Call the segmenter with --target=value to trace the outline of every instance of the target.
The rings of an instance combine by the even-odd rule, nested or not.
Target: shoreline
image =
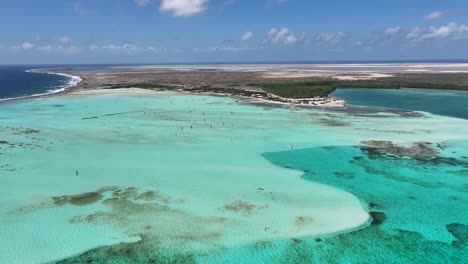
[[[67,92],[67,90],[77,86],[84,80],[81,76],[49,71],[46,72],[39,69],[29,69],[31,70],[26,70],[27,73],[35,73],[55,75],[64,76],[68,78],[69,78],[69,80],[67,84],[60,87],[60,88],[53,90],[49,90],[49,92],[43,93],[34,94],[30,95],[26,95],[17,97],[5,98],[0,98],[0,103],[4,102],[8,102],[25,99],[40,98],[44,98],[55,95],[65,92]]]
[[[60,96],[83,96],[106,95],[111,94],[134,95],[153,94],[151,93],[163,94],[161,95],[174,93],[179,94],[195,95],[216,96],[236,98],[239,99],[248,104],[265,104],[283,106],[297,106],[315,108],[342,108],[346,107],[346,101],[336,97],[319,98],[321,97],[313,98],[293,99],[278,97],[282,101],[275,100],[271,100],[267,98],[251,97],[237,95],[233,95],[228,93],[198,92],[183,90],[159,90],[147,89],[139,87],[124,87],[122,88],[100,88],[82,90],[68,91],[64,91]],[[57,93],[53,94],[48,94],[52,96],[57,95]]]
[[[348,65],[249,65],[259,67],[254,69],[221,68],[211,67],[209,71],[202,68],[191,68],[187,70],[164,66],[153,67],[149,66],[127,66],[128,70],[116,71],[91,71],[75,72],[71,69],[57,68],[31,69],[26,72],[53,74],[70,77],[70,82],[66,85],[45,93],[10,98],[0,99],[0,102],[34,98],[45,98],[65,95],[76,91],[124,88],[139,88],[157,91],[173,91],[197,95],[227,96],[242,99],[251,104],[264,103],[274,105],[326,108],[343,108],[347,106],[345,100],[330,95],[338,88],[387,89],[425,89],[447,91],[468,91],[468,74],[462,73],[429,72],[432,68],[457,67],[462,71],[467,64],[443,65],[438,64],[430,65],[400,65],[396,67],[402,71],[394,70],[392,65],[368,64]],[[326,71],[319,71],[308,67],[324,67]],[[409,73],[406,67],[419,71]],[[277,75],[273,79],[270,75]]]
[[[331,96],[325,97],[303,98],[286,98],[271,93],[267,93],[267,98],[255,96],[245,96],[227,93],[228,92],[215,92],[191,91],[188,89],[173,90],[179,93],[198,95],[224,96],[243,99],[245,102],[253,104],[261,103],[265,103],[273,105],[280,105],[327,108],[341,108],[345,107],[346,102],[342,99]],[[79,86],[86,78],[85,76],[76,74],[76,75],[60,72],[50,71],[54,69],[31,69],[26,71],[32,73],[51,74],[69,77],[70,79],[69,83],[65,86],[47,93],[36,94],[17,97],[0,99],[0,103],[26,99],[42,98],[46,98],[71,94],[83,91],[109,91],[116,90],[116,88],[100,88],[98,85],[91,85],[91,88],[84,89]],[[133,87],[130,85],[127,87],[117,88],[118,89],[128,89],[127,94],[136,89],[158,92],[169,91],[174,91],[170,90],[150,89],[138,87]],[[108,94],[108,92],[102,93],[93,93],[94,95],[99,94]],[[137,91],[136,93],[141,93],[141,91]]]

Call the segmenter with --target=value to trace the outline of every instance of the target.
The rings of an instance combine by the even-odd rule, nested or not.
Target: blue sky
[[[265,0],[39,0],[0,0],[0,64],[19,63],[141,63],[187,62],[301,61],[346,60],[468,59],[468,1],[456,0]]]

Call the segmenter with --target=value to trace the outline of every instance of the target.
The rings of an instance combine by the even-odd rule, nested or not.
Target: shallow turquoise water
[[[337,89],[332,95],[338,97],[345,99],[347,103],[351,105],[383,107],[428,112],[435,114],[468,119],[468,92],[464,91],[436,90],[406,89]]]
[[[130,94],[118,91],[107,95],[81,95],[20,101],[0,105],[0,178],[0,235],[4,238],[0,244],[0,254],[7,263],[39,263],[62,259],[71,263],[81,263],[86,261],[124,263],[134,262],[177,263],[360,263],[365,262],[416,263],[459,263],[466,255],[467,193],[468,120],[430,115],[401,115],[381,111],[364,115],[291,108],[269,108],[242,104],[231,98],[150,93]],[[431,161],[368,153],[358,147],[363,140],[389,140],[402,145],[423,141],[439,144],[439,158]],[[367,211],[375,217],[369,220]]]

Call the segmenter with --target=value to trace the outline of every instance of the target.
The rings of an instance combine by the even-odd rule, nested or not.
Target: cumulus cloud
[[[292,44],[297,42],[298,40],[298,38],[294,35],[289,35],[285,38],[284,43],[287,44]]]
[[[427,20],[433,20],[441,18],[443,16],[443,12],[439,11],[434,11],[424,16],[424,19]]]
[[[63,44],[46,44],[38,45],[29,42],[25,42],[19,45],[8,46],[3,49],[4,52],[32,52],[46,54],[50,54],[73,55],[85,53],[95,53],[124,54],[149,54],[164,53],[170,51],[170,49],[151,46],[139,46],[132,44],[128,43],[122,44],[92,44],[85,46],[79,46]]]
[[[100,45],[92,44],[88,46],[88,48],[89,50],[94,52],[103,51],[111,51],[111,52],[115,51],[119,52],[120,51],[133,51],[137,50],[137,46],[132,44],[126,44],[116,45],[116,44]]]
[[[36,45],[29,42],[24,42],[23,44],[15,46],[11,46],[8,50],[15,52],[28,51],[51,54],[49,53],[68,55],[76,54],[82,51],[82,48],[74,46],[53,45],[47,44],[49,45]]]
[[[241,38],[242,41],[246,41],[251,39],[253,37],[253,33],[251,32],[246,32],[246,34],[245,32]]]
[[[76,3],[75,1],[73,8],[74,12],[78,14],[83,16],[93,14],[95,11],[91,9],[86,8],[81,2],[82,1],[77,1]]]
[[[276,29],[278,28],[272,28],[267,34],[267,42],[269,42],[275,44],[293,44],[299,41],[302,37],[303,36],[299,36],[294,33],[290,33],[288,29],[289,28]]]
[[[151,1],[152,0],[132,0],[139,6],[144,6],[148,5]]]
[[[291,32],[287,27],[281,29],[275,28],[270,29],[268,33],[267,31],[265,42],[278,45],[281,44],[285,45],[300,44],[304,44],[308,47],[331,47],[335,48],[339,45],[344,45],[349,36],[343,32],[327,32],[312,34],[308,34],[308,36],[305,32],[299,33]]]
[[[82,48],[74,46],[51,45],[50,45],[46,45],[42,46],[39,46],[36,48],[39,52],[49,54],[55,54],[74,55],[82,52]]]
[[[25,42],[19,45],[12,46],[11,45],[10,50],[17,51],[25,51],[34,49],[37,46],[34,44],[29,42]]]
[[[460,25],[454,22],[451,22],[446,25],[438,27],[431,26],[427,28],[423,28],[417,27],[413,28],[405,37],[413,41],[417,41],[433,39],[445,39],[456,40],[468,38],[468,26],[464,24]]]
[[[444,38],[459,39],[468,37],[468,28],[465,24],[461,25],[459,25],[455,22],[451,22],[446,25],[447,26],[442,26],[438,28],[436,27],[429,27],[428,31],[426,34],[422,35],[422,38]]]
[[[35,47],[35,45],[31,43],[28,42],[24,42],[23,44],[19,46],[20,48],[25,50],[29,50]]]
[[[422,34],[423,30],[419,27],[416,27],[412,28],[406,36],[407,39],[416,39]]]
[[[338,43],[346,37],[345,33],[341,32],[337,32],[335,33],[322,33],[318,34],[315,38],[315,41],[318,41],[319,43],[332,44],[336,44]]]
[[[400,26],[397,26],[393,27],[389,27],[385,29],[384,33],[387,35],[395,35],[399,33],[401,29],[401,27]]]
[[[166,12],[170,13],[174,16],[178,16],[187,17],[196,15],[202,13],[206,10],[207,6],[208,0],[161,0],[160,11],[162,12]]]
[[[108,44],[100,45],[94,44],[88,45],[87,49],[92,52],[99,53],[99,52],[114,53],[134,54],[137,53],[160,53],[165,51],[165,49],[155,47],[151,46],[140,47],[136,45],[127,43],[125,44]]]
[[[71,38],[69,36],[63,35],[65,36],[61,36],[57,38],[57,41],[63,44],[67,44],[71,42]]]
[[[195,48],[191,49],[195,52],[206,53],[227,52],[237,52],[246,51],[254,49],[255,48],[250,47],[232,46],[212,46],[214,47],[202,48]]]

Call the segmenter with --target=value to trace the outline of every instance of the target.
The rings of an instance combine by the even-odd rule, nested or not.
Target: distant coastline
[[[69,78],[69,82],[64,86],[53,89],[46,93],[14,98],[9,100],[36,97],[56,96],[64,93],[85,90],[108,88],[140,88],[159,91],[165,90],[198,94],[206,94],[244,97],[255,103],[262,102],[277,104],[283,104],[325,107],[341,107],[345,106],[345,101],[330,95],[338,88],[396,89],[405,88],[447,90],[468,90],[468,60],[455,60],[436,63],[430,63],[421,61],[413,62],[404,62],[395,60],[387,63],[376,61],[345,61],[348,63],[336,64],[332,61],[304,64],[277,64],[273,63],[265,64],[221,64],[217,63],[195,64],[156,64],[108,65],[104,66],[96,65],[88,66],[78,65],[59,68],[35,68],[27,72],[62,75]]]
[[[51,86],[46,92],[42,92],[28,95],[18,96],[14,97],[0,98],[0,102],[17,100],[24,99],[40,97],[51,95],[63,92],[70,88],[78,85],[82,80],[81,76],[49,71],[44,71],[41,69],[30,69],[25,71],[26,73],[45,74],[55,75],[62,76],[68,78],[68,82],[63,85],[59,85]]]
[[[468,63],[468,58],[464,59],[386,59],[364,60],[355,59],[345,60],[283,60],[285,61],[277,60],[267,61],[263,60],[255,61],[185,61],[163,62],[144,62],[122,63],[82,63],[60,64],[31,64],[27,63],[15,64],[4,64],[0,63],[0,67],[9,66],[27,66],[31,68],[59,68],[82,67],[97,67],[120,66],[156,65],[205,65],[228,64],[236,65],[241,64],[402,64],[425,63]]]
[[[217,64],[169,65],[165,64],[147,65],[118,66],[98,69],[92,68],[86,72],[86,68],[72,69],[74,68],[48,69],[57,72],[63,72],[67,74],[80,74],[87,82],[73,89],[116,88],[140,88],[152,90],[166,90],[234,96],[248,97],[256,101],[263,100],[280,103],[319,106],[343,104],[345,103],[330,96],[337,88],[397,89],[404,88],[450,90],[468,90],[468,63],[419,63],[415,64],[328,64],[324,65],[316,64]]]
[[[83,80],[80,76],[76,75],[67,74],[63,73],[53,72],[44,72],[37,69],[31,69],[26,72],[39,73],[49,74],[56,75],[64,76],[68,78],[69,78],[69,82],[64,86],[57,89],[50,90],[50,94],[52,94],[65,91],[67,89],[73,87],[77,85]]]

